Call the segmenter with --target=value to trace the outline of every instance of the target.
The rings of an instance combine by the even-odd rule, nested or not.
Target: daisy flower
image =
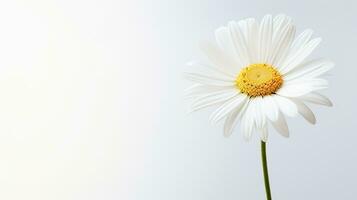
[[[206,42],[202,43],[201,48],[211,62],[207,64],[199,62],[192,62],[188,64],[199,71],[186,73],[186,77],[196,83],[187,90],[187,95],[193,98],[191,109],[195,111],[214,105],[219,107],[210,115],[211,122],[218,122],[224,119],[224,136],[231,135],[236,125],[240,123],[241,131],[246,139],[250,139],[254,132],[259,132],[262,141],[266,142],[268,138],[268,125],[271,124],[282,136],[289,137],[289,130],[285,118],[301,115],[313,125],[316,121],[314,114],[305,102],[328,106],[332,106],[331,100],[316,91],[327,88],[328,82],[320,76],[330,70],[334,64],[326,59],[305,60],[321,42],[321,38],[313,38],[313,30],[307,29],[295,38],[295,27],[290,17],[283,15],[266,15],[260,22],[253,18],[229,22],[227,26],[220,27],[215,32],[216,43]]]

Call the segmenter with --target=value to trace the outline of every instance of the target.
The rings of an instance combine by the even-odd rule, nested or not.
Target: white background
[[[357,42],[356,5],[353,0],[313,1],[309,0],[291,1],[276,0],[272,1],[254,0],[250,1],[146,0],[16,0],[0,2],[0,199],[9,200],[95,200],[99,199],[146,200],[234,200],[238,199],[253,200],[265,198],[260,159],[259,140],[257,134],[250,143],[244,141],[242,135],[238,130],[229,139],[222,137],[222,124],[214,125],[208,123],[208,116],[212,109],[188,115],[188,104],[183,97],[183,90],[190,84],[182,78],[182,72],[190,69],[184,66],[187,61],[202,57],[197,45],[201,39],[212,39],[214,30],[232,20],[237,20],[248,17],[261,17],[268,13],[275,14],[284,13],[292,16],[300,32],[306,28],[312,28],[324,40],[313,56],[329,57],[337,64],[328,77],[331,87],[323,93],[330,97],[334,103],[334,108],[313,106],[318,121],[315,126],[308,124],[301,118],[288,119],[292,136],[287,140],[272,131],[268,145],[268,157],[273,198],[282,200],[319,199],[355,199],[357,194],[356,187],[357,150],[355,91]]]

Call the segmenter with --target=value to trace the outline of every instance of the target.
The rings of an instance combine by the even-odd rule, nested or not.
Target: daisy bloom
[[[230,136],[238,123],[244,136],[248,141],[255,131],[260,134],[262,149],[262,157],[267,199],[271,199],[265,148],[268,137],[268,126],[272,125],[278,133],[285,137],[289,137],[289,130],[285,118],[301,115],[313,125],[316,121],[314,114],[305,102],[328,106],[332,106],[331,101],[317,91],[328,87],[328,82],[320,77],[335,65],[327,59],[319,59],[305,60],[321,42],[321,38],[313,38],[313,30],[307,29],[295,37],[295,27],[290,17],[283,15],[265,15],[261,21],[252,18],[229,22],[227,26],[220,27],[215,32],[216,43],[202,42],[201,49],[211,62],[207,64],[199,62],[189,62],[190,66],[194,67],[198,71],[186,73],[186,77],[196,83],[187,90],[187,95],[193,99],[191,107],[192,111],[196,111],[214,105],[219,107],[210,116],[211,122],[218,122],[224,119],[224,136]]]
[[[283,15],[272,16],[267,14],[260,22],[253,18],[229,22],[227,26],[218,28],[215,32],[216,43],[204,42],[201,46],[202,51],[206,54],[211,63],[205,64],[198,62],[189,62],[191,66],[201,70],[197,72],[186,73],[186,77],[197,84],[187,89],[187,95],[194,99],[190,108],[194,111],[214,105],[220,106],[210,116],[211,122],[217,122],[225,118],[224,127],[224,135],[228,136],[232,134],[234,128],[238,123],[246,139],[250,139],[253,132],[259,132],[262,141],[267,141],[268,135],[268,124],[272,125],[282,136],[289,137],[289,130],[284,116],[294,117],[300,114],[313,125],[316,121],[314,114],[304,102],[333,106],[330,100],[316,91],[327,88],[328,82],[319,76],[330,70],[334,65],[331,61],[324,59],[315,59],[306,61],[306,59],[318,45],[322,38],[312,38],[313,31],[309,29],[295,37],[295,27],[290,17]]]

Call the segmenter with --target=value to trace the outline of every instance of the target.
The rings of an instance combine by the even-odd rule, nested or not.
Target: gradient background
[[[118,200],[234,200],[238,199],[253,200],[265,198],[260,158],[259,140],[257,134],[249,144],[243,140],[242,134],[237,131],[228,139],[223,137],[221,125],[209,125],[208,116],[212,109],[188,115],[188,103],[183,98],[183,91],[190,83],[182,79],[182,72],[190,69],[184,66],[187,61],[202,57],[197,45],[201,39],[213,39],[213,30],[231,20],[238,20],[247,17],[261,17],[267,13],[284,13],[292,16],[300,32],[306,28],[311,28],[325,40],[313,55],[332,58],[337,64],[328,77],[332,86],[324,92],[334,101],[334,108],[313,106],[318,121],[315,126],[310,125],[301,118],[288,119],[292,137],[286,140],[274,132],[269,135],[268,156],[273,197],[280,200],[321,199],[356,199],[357,172],[356,93],[357,14],[355,1],[333,0],[266,1],[252,0],[248,1],[228,0],[212,1],[180,0],[16,0],[0,2],[0,199],[9,200]]]

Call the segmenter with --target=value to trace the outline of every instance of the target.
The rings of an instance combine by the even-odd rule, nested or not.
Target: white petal
[[[216,40],[219,46],[239,65],[240,66],[233,66],[234,67],[233,70],[237,70],[237,67],[239,68],[238,69],[243,65],[241,61],[239,59],[239,55],[234,45],[233,40],[229,31],[227,27],[221,27],[215,31]]]
[[[238,116],[240,110],[235,111],[231,112],[227,118],[226,119],[224,125],[224,135],[225,137],[229,137],[232,133],[234,131],[232,131],[234,127],[234,122]]]
[[[187,79],[200,84],[210,85],[219,86],[231,86],[235,85],[234,79],[233,81],[232,79],[230,80],[222,77],[214,76],[215,75],[210,76],[203,74],[192,72],[185,72],[184,74],[186,79]]]
[[[237,23],[240,29],[242,34],[243,34],[245,40],[247,43],[248,34],[249,30],[248,25],[248,20],[250,20],[250,18],[248,19],[246,19],[238,21]]]
[[[206,88],[205,89],[206,85],[197,84],[193,84],[193,85],[189,87],[184,90],[184,96],[188,96],[193,95],[197,92],[198,93],[202,91],[203,89],[203,91],[207,91],[208,92]],[[213,86],[216,87],[218,86]]]
[[[335,65],[332,62],[325,59],[316,59],[311,61],[303,63],[296,67],[296,68],[285,75],[284,76],[284,80],[290,80],[300,78],[304,79],[313,78],[317,77],[325,73],[331,69]]]
[[[283,14],[278,14],[280,15],[275,16],[273,20],[273,30],[272,49],[272,53],[270,58],[269,59],[269,63],[274,65],[274,66],[278,67],[278,59],[279,61],[281,56],[282,57],[286,55],[291,44],[294,38],[295,28],[291,22],[292,22],[291,18]]]
[[[253,103],[252,105],[252,102],[249,102],[249,104],[245,113],[243,117],[242,116],[241,127],[242,131],[246,140],[250,140],[254,129],[255,128],[254,117],[254,111],[255,107]]]
[[[230,113],[225,122],[224,127],[224,135],[225,137],[229,137],[232,133],[234,128],[238,122],[239,120],[245,112],[248,104],[249,103],[249,99],[247,99],[244,104],[242,108],[240,109],[236,109],[232,112]]]
[[[273,40],[273,52],[269,62],[278,68],[279,68],[281,63],[284,61],[287,56],[289,51],[288,51],[291,44],[295,36],[295,26],[289,24],[281,31],[280,35],[278,35],[276,39]]]
[[[283,25],[284,27],[288,21],[289,17],[283,14],[279,14],[275,16],[273,20],[274,34],[275,36],[277,32],[279,32]]]
[[[312,52],[318,45],[321,41],[321,38],[315,38],[310,41],[304,46],[297,50],[295,54],[291,54],[287,59],[280,69],[280,71],[283,75],[289,72],[289,71],[293,69],[305,60],[305,58],[311,54]]]
[[[251,63],[257,63],[259,62],[259,58],[258,53],[259,53],[258,48],[258,42],[257,38],[259,37],[259,26],[256,20],[252,18],[246,20],[247,32],[247,39],[246,37],[247,42],[247,46]]]
[[[202,42],[200,45],[201,49],[207,56],[214,65],[215,65],[221,70],[225,71],[226,73],[234,75],[237,72],[232,69],[235,69],[238,65],[239,67],[240,63],[237,63],[235,59],[232,58],[215,44],[208,42]]]
[[[328,106],[333,106],[333,103],[326,97],[316,92],[311,92],[311,93],[304,95],[300,97],[299,98],[299,99],[316,104]]]
[[[263,63],[267,63],[270,56],[272,43],[273,29],[273,23],[272,16],[270,15],[266,15],[262,20],[260,25],[259,32],[259,61]]]
[[[263,113],[267,116],[268,119],[272,121],[276,121],[278,118],[279,112],[279,108],[275,102],[272,96],[268,95],[270,96],[264,96],[262,103],[263,103],[262,108]]]
[[[301,96],[307,94],[313,90],[309,87],[301,84],[302,85],[286,85],[279,89],[276,93],[282,96],[289,97],[296,97]]]
[[[191,61],[186,64],[186,65],[191,68],[195,69],[195,71],[202,72],[200,73],[211,75],[218,76],[230,79],[235,79],[237,75],[236,73],[231,72],[227,72],[227,70],[225,70],[219,67],[212,65],[207,64],[197,61]]]
[[[267,141],[268,135],[267,123],[267,119],[265,114],[263,111],[263,100],[260,96],[260,98],[257,98],[256,106],[255,113],[256,111],[255,120],[255,126],[257,131],[260,132],[261,140],[266,141]]]
[[[273,126],[281,135],[285,137],[289,137],[289,130],[286,122],[285,119],[284,115],[281,113],[279,113],[279,116],[277,121],[271,121],[271,122]]]
[[[268,138],[268,128],[267,124],[260,130],[261,132],[261,140],[265,142],[267,142]]]
[[[292,55],[296,53],[299,49],[305,46],[310,40],[313,34],[313,31],[310,29],[306,29],[308,30],[303,31],[293,42],[291,46],[291,47],[290,51]]]
[[[226,116],[231,112],[236,109],[241,109],[244,104],[244,103],[247,98],[248,97],[244,94],[238,94],[233,98],[223,104],[211,114],[210,119],[212,122],[216,123],[220,120]]]
[[[298,109],[298,111],[306,120],[312,124],[315,124],[316,123],[316,119],[314,114],[309,107],[305,105],[302,101],[296,100],[294,100],[294,102],[296,105]]]
[[[328,81],[324,79],[320,78],[296,78],[298,79],[289,80],[285,80],[283,87],[285,86],[294,85],[306,85],[311,87],[312,88],[326,88],[328,85]]]
[[[289,97],[297,97],[305,95],[313,91],[327,88],[328,84],[327,80],[321,79],[302,80],[304,79],[297,81],[292,81],[284,83],[283,86],[275,93],[282,96]]]
[[[237,95],[237,91],[232,89],[230,90],[225,90],[208,93],[206,95],[202,95],[197,98],[192,102],[191,107],[191,112],[199,110],[215,104],[227,101]]]
[[[277,95],[274,95],[273,98],[277,104],[282,113],[288,116],[292,117],[296,116],[298,112],[297,107],[290,99]]]
[[[249,64],[250,64],[249,54],[246,41],[244,35],[241,30],[239,26],[236,22],[232,21],[228,23],[229,30],[231,34],[231,36],[233,40],[234,45],[239,55],[239,57],[241,61],[242,66],[246,66]]]
[[[220,86],[203,85],[201,84],[195,84],[185,90],[184,92],[184,96],[189,97],[195,97],[204,94],[215,92],[223,91],[228,90],[235,89],[235,86],[224,86],[226,87]]]
[[[258,130],[262,129],[264,125],[265,121],[265,116],[262,110],[263,102],[263,101],[262,97],[256,97],[252,99],[252,103],[255,107],[254,116],[255,124]]]

